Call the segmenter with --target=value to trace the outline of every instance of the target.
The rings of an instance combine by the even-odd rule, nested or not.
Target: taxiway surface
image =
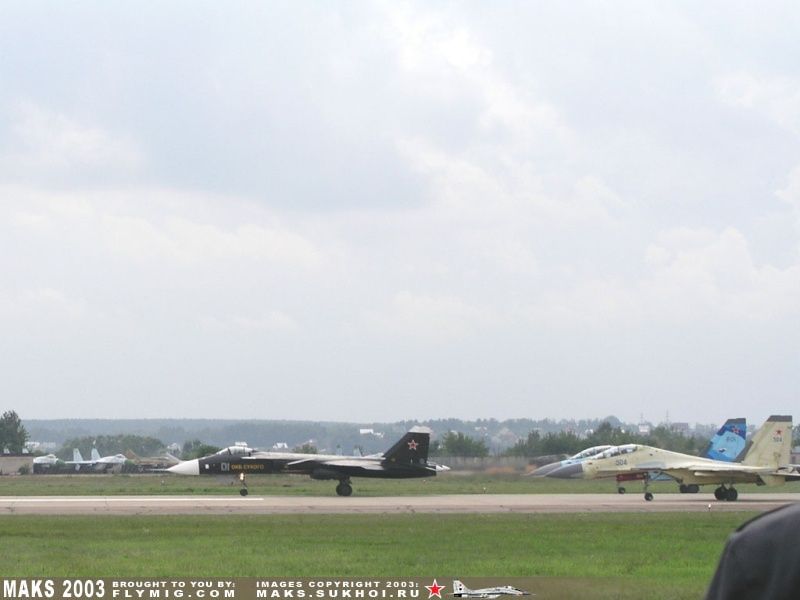
[[[223,514],[364,514],[387,513],[544,513],[601,512],[765,511],[800,500],[800,495],[791,493],[775,494],[744,494],[735,502],[716,501],[712,494],[660,494],[647,503],[640,494],[512,494],[456,495],[390,497],[366,497],[224,496],[104,496],[0,497],[0,514],[80,515]]]

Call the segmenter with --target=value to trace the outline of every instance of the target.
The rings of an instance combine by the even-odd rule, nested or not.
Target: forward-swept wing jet
[[[515,596],[526,595],[530,595],[529,592],[510,586],[504,586],[476,589],[474,590],[467,587],[459,580],[453,580],[453,591],[452,596],[460,598],[481,598],[494,599],[504,595],[511,595]]]
[[[258,451],[242,446],[232,446],[206,457],[182,462],[166,470],[183,475],[208,475],[231,474],[238,475],[242,484],[241,495],[247,495],[246,474],[260,473],[265,474],[305,474],[314,479],[340,481],[335,490],[340,497],[352,495],[351,477],[382,478],[414,478],[434,476],[439,472],[449,470],[446,466],[427,461],[431,430],[416,426],[408,432],[385,453],[367,456],[323,455]]]
[[[646,488],[655,474],[664,474],[684,485],[717,485],[714,496],[719,500],[735,501],[739,496],[734,483],[753,483],[771,486],[782,485],[788,480],[800,480],[800,474],[790,462],[790,454],[792,438],[792,416],[771,416],[755,434],[741,462],[728,462],[698,457],[637,444],[629,444],[612,448],[583,462],[562,467],[551,472],[546,476],[560,478],[592,478],[614,477],[619,481],[639,479],[644,482],[646,500],[653,500],[653,495]]]

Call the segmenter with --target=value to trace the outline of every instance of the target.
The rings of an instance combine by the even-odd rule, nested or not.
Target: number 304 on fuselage
[[[790,454],[792,439],[792,416],[771,416],[754,435],[751,443],[740,462],[728,462],[693,456],[644,445],[632,444],[613,447],[580,463],[567,465],[550,472],[545,476],[559,478],[582,478],[589,479],[609,477],[625,478],[639,473],[646,482],[650,474],[664,474],[685,485],[719,485],[715,493],[719,499],[735,500],[737,496],[733,487],[734,483],[755,483],[759,485],[782,485],[788,480],[800,479],[797,466],[790,464]],[[646,499],[651,500],[653,495],[647,492]]]

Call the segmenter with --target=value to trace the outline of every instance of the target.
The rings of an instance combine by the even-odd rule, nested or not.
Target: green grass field
[[[244,576],[267,577],[366,577],[522,577],[601,578],[626,581],[626,593],[613,597],[650,598],[699,597],[708,583],[727,535],[752,513],[622,514],[360,515],[222,516],[131,516],[127,517],[7,516],[0,518],[1,559],[4,577],[60,576],[79,577],[229,577]]]
[[[117,474],[113,475],[37,475],[0,477],[0,496],[31,495],[137,495],[238,494],[240,484],[232,477],[191,477],[168,474],[154,474],[134,475]],[[353,479],[354,494],[361,496],[427,495],[432,494],[510,493],[616,493],[616,483],[612,480],[564,480],[526,477],[518,474],[460,473],[446,473],[432,478],[403,480]],[[335,482],[311,480],[308,476],[292,475],[254,475],[247,478],[251,494],[266,495],[300,495],[335,496]],[[800,491],[800,485],[790,484],[779,488],[760,487],[753,485],[736,486],[740,493]],[[650,487],[654,493],[677,493],[677,484],[670,482],[657,482]],[[638,482],[631,482],[626,486],[629,493],[641,493],[642,485]],[[704,491],[711,493],[714,486],[707,486]]]

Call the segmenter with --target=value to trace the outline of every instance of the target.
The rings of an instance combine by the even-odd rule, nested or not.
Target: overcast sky
[[[23,417],[210,417],[372,421],[448,417],[587,417],[714,422],[741,415],[757,423],[772,413],[797,413],[800,380],[800,10],[795,3],[676,2],[364,3],[306,2],[23,2],[0,5],[0,396]]]

